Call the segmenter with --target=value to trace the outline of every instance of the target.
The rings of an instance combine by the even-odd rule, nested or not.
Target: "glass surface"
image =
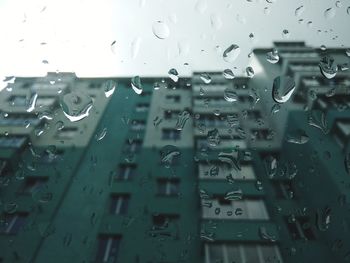
[[[294,1],[272,0],[59,0],[0,0],[0,182],[0,262],[163,263],[252,263],[350,262],[350,34],[350,0],[302,0]]]

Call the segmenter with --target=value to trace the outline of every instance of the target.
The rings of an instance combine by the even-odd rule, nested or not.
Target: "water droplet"
[[[235,44],[231,44],[223,53],[223,57],[224,61],[228,62],[229,63],[233,63],[239,55],[241,51],[239,46]]]
[[[252,78],[253,78],[255,74],[254,69],[250,66],[249,65],[246,69],[246,73],[247,77]]]
[[[280,111],[281,107],[280,104],[274,104],[271,109],[271,114],[274,114]]]
[[[350,153],[349,151],[345,154],[344,163],[346,172],[350,175]]]
[[[106,97],[108,98],[109,97],[113,94],[116,88],[116,82],[112,80],[107,80],[109,81],[104,82],[103,87],[104,92]]]
[[[182,130],[184,127],[186,123],[190,116],[189,112],[187,111],[183,111],[183,112],[179,114],[175,127],[176,130]]]
[[[14,202],[8,202],[10,203],[6,203],[4,207],[4,212],[8,214],[12,214],[16,212],[18,207],[18,205]]]
[[[257,180],[255,184],[256,188],[258,191],[262,191],[263,189],[262,182],[259,180]]]
[[[232,201],[241,200],[243,197],[243,191],[241,189],[237,189],[237,190],[230,191],[226,193],[224,199]]]
[[[349,69],[349,67],[348,63],[342,63],[344,64],[339,64],[338,67],[340,71],[345,71]]]
[[[309,115],[308,118],[308,124],[321,130],[324,134],[328,134],[329,132],[328,123],[326,118],[326,114],[323,111],[319,110],[312,110]]]
[[[140,47],[141,42],[141,38],[138,37],[132,41],[131,44],[131,55],[132,59],[135,59],[137,57]]]
[[[243,209],[241,208],[236,208],[235,211],[235,215],[238,216],[242,215],[243,213]]]
[[[336,1],[335,5],[336,5],[337,8],[341,8],[342,6],[342,5],[341,1]]]
[[[210,130],[208,131],[207,136],[207,141],[210,146],[214,147],[220,144],[220,138],[218,129],[214,128],[216,129]]]
[[[181,153],[180,152],[178,148],[172,145],[167,145],[163,147],[160,152],[161,158],[161,164],[166,168],[170,168],[175,161],[179,158]]]
[[[103,139],[106,135],[107,131],[107,130],[106,126],[105,128],[103,128],[101,132],[95,135],[96,140],[99,141]]]
[[[207,7],[207,2],[204,0],[201,0],[197,1],[197,2],[195,6],[195,10],[201,14],[202,14],[206,11]]]
[[[38,95],[36,92],[32,94],[28,104],[28,107],[26,111],[28,112],[32,112],[35,108],[38,96]]]
[[[209,84],[211,81],[212,80],[209,74],[207,73],[202,73],[200,74],[200,78],[205,84]]]
[[[300,16],[304,13],[305,9],[306,8],[302,5],[303,6],[299,6],[295,11],[295,16],[299,17]]]
[[[309,137],[304,130],[296,130],[298,131],[288,134],[286,140],[288,141],[286,142],[297,144],[304,144],[308,142],[309,141]]]
[[[274,49],[270,52],[269,52],[266,54],[266,58],[269,63],[274,64],[278,63],[279,59],[278,51],[275,49]]]
[[[159,39],[165,39],[169,37],[170,33],[168,26],[165,22],[161,21],[157,21],[153,23],[152,30],[154,35]]]
[[[289,30],[285,29],[282,31],[282,37],[286,39],[290,37],[290,33]]]
[[[330,207],[326,207],[322,209],[317,209],[316,214],[316,224],[317,228],[321,231],[325,231],[328,229],[331,222],[331,209]]]
[[[327,79],[331,79],[335,77],[337,73],[338,69],[336,64],[334,62],[334,58],[329,56],[326,56],[322,58],[319,64],[320,70],[323,76],[325,76]]]
[[[179,78],[177,70],[174,68],[173,68],[169,70],[168,73],[169,77],[175,82],[177,82]]]
[[[62,130],[64,127],[64,123],[61,121],[57,121],[55,126],[57,131]]]
[[[232,70],[230,69],[226,69],[223,71],[223,75],[225,79],[234,79],[235,77],[235,76]]]
[[[217,14],[212,14],[210,18],[211,22],[211,26],[216,30],[219,30],[222,26],[222,21],[220,17],[221,16],[215,15]]]
[[[336,10],[333,8],[327,8],[324,12],[324,16],[326,19],[330,19],[334,18],[336,14]]]
[[[35,202],[46,203],[47,203],[52,200],[53,196],[53,195],[49,190],[47,185],[41,185],[37,187],[32,191],[32,198]]]
[[[140,77],[138,76],[136,76],[131,79],[131,86],[135,93],[139,95],[142,93],[143,89]]]
[[[116,44],[116,40],[114,40],[111,44],[111,50],[114,54],[115,52]]]
[[[264,8],[264,13],[265,15],[269,15],[270,13],[270,9],[267,7]]]
[[[81,91],[78,92],[74,91],[63,95],[60,100],[60,105],[62,109],[65,116],[72,122],[80,121],[88,116],[91,109],[93,105],[93,102],[91,98],[83,92]]]
[[[272,99],[278,103],[284,103],[289,100],[289,99],[292,95],[296,87],[294,80],[290,77],[286,76],[279,76],[274,79],[272,91]]]
[[[266,172],[268,177],[271,179],[275,177],[277,170],[277,160],[274,156],[270,155],[264,159],[264,160]]]
[[[350,15],[350,6],[348,7],[347,8],[347,14]]]
[[[266,228],[267,227],[259,227],[259,235],[261,238],[261,239],[270,241],[271,242],[275,242],[276,240],[276,236],[272,234],[268,233],[268,232]]]
[[[236,102],[238,100],[238,96],[234,88],[231,86],[232,87],[227,87],[224,91],[224,99],[229,102]]]

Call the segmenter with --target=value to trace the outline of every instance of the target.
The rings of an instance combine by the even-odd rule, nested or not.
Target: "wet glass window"
[[[166,0],[90,1],[4,0],[0,2],[0,110],[0,262],[15,262],[198,263],[293,263],[298,262],[337,263],[350,262],[350,33],[350,0],[307,1],[259,0]]]

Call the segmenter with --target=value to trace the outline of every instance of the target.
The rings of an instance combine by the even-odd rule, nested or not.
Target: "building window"
[[[43,186],[48,182],[48,178],[46,177],[27,177],[24,185],[23,190],[22,192],[26,194],[31,194],[37,189],[38,189]]]
[[[15,137],[9,136],[3,137],[5,136],[0,136],[0,148],[14,148],[18,149],[22,147],[23,147],[27,140],[27,137]]]
[[[162,139],[165,140],[179,140],[181,134],[179,130],[171,129],[163,129],[162,132]]]
[[[301,217],[296,217],[292,220],[288,217],[285,218],[286,223],[289,231],[291,235],[294,240],[314,240],[315,236],[311,226],[314,224],[311,222],[309,217],[303,216]]]
[[[56,102],[56,98],[54,97],[43,96],[39,96],[37,99],[36,106],[38,107],[43,106],[47,106],[47,107],[51,106]]]
[[[175,179],[158,179],[157,184],[158,188],[157,192],[159,195],[166,196],[177,196],[179,193],[179,188],[180,184],[179,180],[174,178]]]
[[[37,126],[41,121],[39,118],[34,115],[30,114],[12,114],[7,117],[4,117],[2,114],[0,117],[0,126],[14,126],[25,127],[30,124],[34,126]]]
[[[98,247],[97,251],[96,262],[101,262],[112,263],[117,262],[118,255],[119,251],[119,247],[121,242],[121,238],[120,236],[108,235],[101,235],[98,240]]]
[[[168,120],[175,119],[177,118],[180,113],[180,111],[176,110],[167,110],[165,111],[164,112],[164,119]]]
[[[126,144],[124,148],[124,151],[130,153],[134,153],[139,152],[142,146],[142,140],[136,139],[138,140],[134,140],[130,139],[132,140],[127,140]]]
[[[110,205],[110,213],[116,215],[123,215],[127,214],[128,209],[129,205],[130,196],[127,194],[115,194],[111,196]]]
[[[126,164],[122,164],[119,166],[119,170],[118,173],[116,177],[116,180],[131,180],[136,174],[136,165]]]
[[[169,103],[179,103],[181,99],[180,95],[166,95],[166,101]]]
[[[342,119],[336,120],[333,129],[333,134],[335,138],[339,144],[343,149],[346,148],[347,145],[350,137],[350,118],[348,119]]]
[[[76,136],[78,132],[78,128],[76,127],[64,127],[56,133],[56,138],[59,139],[72,139]]]
[[[26,224],[27,214],[23,213],[16,213],[14,214],[6,215],[0,220],[5,221],[1,224],[0,229],[0,233],[8,234],[13,235],[17,234],[24,226]]]
[[[276,194],[277,198],[282,199],[293,199],[294,197],[295,191],[291,180],[285,180],[281,181],[279,180],[275,180],[271,182],[273,182],[273,186],[275,189]]]
[[[131,127],[130,127],[132,131],[141,131],[145,130],[146,124],[147,123],[143,120],[133,120],[131,123]]]
[[[209,263],[218,262],[222,263],[241,262],[248,262],[261,263],[270,262],[283,263],[282,258],[278,246],[274,245],[252,244],[216,244],[204,244],[205,256],[205,263]]]
[[[179,220],[179,215],[175,214],[155,214],[152,219],[154,228],[167,228],[171,222],[172,225],[173,224],[177,224]]]
[[[269,220],[269,217],[264,201],[260,199],[249,199],[237,200],[236,196],[242,194],[238,191],[232,191],[231,195],[222,196],[218,196],[214,198],[202,199],[202,217],[206,219],[219,219],[242,220]],[[230,200],[230,196],[234,196],[234,200]]]
[[[217,162],[213,162],[212,164],[202,163],[201,162],[198,166],[198,175],[200,179],[206,179],[223,180],[227,180],[231,179],[227,177],[232,177],[232,180],[245,180],[243,181],[252,180],[256,180],[255,174],[252,165],[248,164],[242,164],[241,166],[241,170],[232,170],[230,166]]]
[[[148,112],[149,108],[149,104],[147,103],[138,103],[136,106],[135,111],[140,113],[144,112]]]
[[[275,132],[273,130],[269,129],[252,129],[251,132],[252,136],[255,140],[264,141],[272,140],[275,134]]]
[[[8,100],[9,104],[13,106],[19,107],[23,107],[27,106],[27,100],[26,96],[16,95],[12,95],[14,96],[10,96]]]

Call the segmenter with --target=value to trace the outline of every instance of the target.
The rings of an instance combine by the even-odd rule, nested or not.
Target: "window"
[[[145,130],[146,124],[146,122],[142,120],[133,120],[131,123],[131,130],[134,131],[141,131]]]
[[[111,196],[110,205],[110,213],[112,214],[119,215],[123,215],[127,214],[128,209],[129,205],[130,196],[127,194],[116,194]]]
[[[10,96],[8,100],[9,104],[13,106],[19,107],[23,107],[27,106],[27,100],[26,96],[16,95],[12,95],[14,96]]]
[[[140,113],[144,112],[148,112],[149,108],[149,104],[147,103],[138,103],[136,106],[135,111]]]
[[[302,240],[300,239],[307,240],[314,240],[315,238],[314,231],[313,233],[312,227],[313,223],[311,222],[310,218],[305,216],[300,216],[302,217],[296,217],[291,220],[288,216],[285,219],[288,229],[289,232],[294,240]]]
[[[179,194],[179,188],[180,184],[179,180],[174,178],[175,179],[158,179],[157,183],[158,189],[158,194],[164,196],[175,196]]]
[[[12,114],[6,117],[5,118],[2,114],[0,117],[0,126],[16,126],[25,127],[29,124],[34,125],[34,126],[38,125],[41,121],[39,118],[34,115],[30,114]]]
[[[120,236],[108,235],[101,235],[98,240],[98,247],[97,251],[96,262],[100,262],[113,263],[117,262],[117,261],[121,239],[121,237]]]
[[[152,218],[153,226],[157,228],[166,228],[168,227],[170,223],[175,224],[177,224],[179,220],[179,215],[175,214],[154,214]]]
[[[0,136],[0,148],[14,148],[18,149],[22,147],[23,147],[27,140],[27,137],[17,137],[9,136],[3,137],[5,136]]]
[[[136,174],[136,165],[126,164],[121,164],[119,167],[119,171],[116,177],[117,180],[131,180]]]
[[[284,199],[293,199],[294,197],[294,188],[291,180],[285,180],[283,181],[275,180],[271,182],[273,182],[273,186],[275,189],[277,198]]]
[[[179,103],[181,98],[180,95],[166,95],[166,100],[169,104],[170,102],[173,103]]]
[[[44,106],[51,106],[55,103],[56,99],[55,97],[43,96],[39,96],[37,99],[36,105],[37,107]]]
[[[0,225],[0,233],[9,234],[15,235],[16,234],[23,228],[26,222],[27,216],[27,214],[23,213],[16,213],[14,214],[6,215],[1,219],[5,222]]]
[[[179,130],[171,129],[163,129],[162,132],[162,139],[165,140],[179,140],[181,135],[180,131]]]
[[[228,194],[227,197],[221,196],[217,196],[212,199],[202,199],[202,217],[208,219],[219,219],[242,220],[269,220],[269,217],[264,201],[260,199],[252,199],[234,200],[230,200]],[[239,191],[235,193],[231,193],[239,195]]]
[[[47,177],[26,177],[26,180],[23,189],[23,193],[28,194],[30,194],[34,191],[47,183],[48,179]]]
[[[333,133],[335,138],[342,148],[344,148],[347,146],[350,136],[350,118],[348,119],[342,119],[336,120],[333,129]]]
[[[281,263],[283,262],[280,253],[278,246],[274,245],[252,244],[239,244],[231,243],[218,244],[213,243],[213,244],[204,244],[205,256],[205,263],[211,263],[215,262],[226,263],[236,262],[253,263],[259,263],[272,262]]]
[[[210,164],[200,163],[198,166],[198,171],[200,180],[201,179],[228,180],[227,177],[230,173],[232,177],[232,180],[254,180],[256,179],[254,171],[252,165],[246,164],[242,164],[241,166],[241,170],[232,170],[230,166],[226,166],[222,163],[216,163]]]
[[[168,120],[172,119],[176,119],[180,113],[180,111],[176,110],[167,110],[165,111],[164,112],[164,119]]]
[[[272,140],[274,136],[274,131],[270,129],[253,129],[251,130],[252,136],[253,138],[260,141]]]
[[[58,130],[56,134],[56,138],[61,139],[72,139],[76,136],[78,132],[78,128],[76,127],[65,127],[60,130]]]
[[[135,153],[140,151],[142,144],[142,140],[136,139],[138,140],[132,140],[132,139],[127,141],[125,147],[124,146],[124,151],[130,153]]]

